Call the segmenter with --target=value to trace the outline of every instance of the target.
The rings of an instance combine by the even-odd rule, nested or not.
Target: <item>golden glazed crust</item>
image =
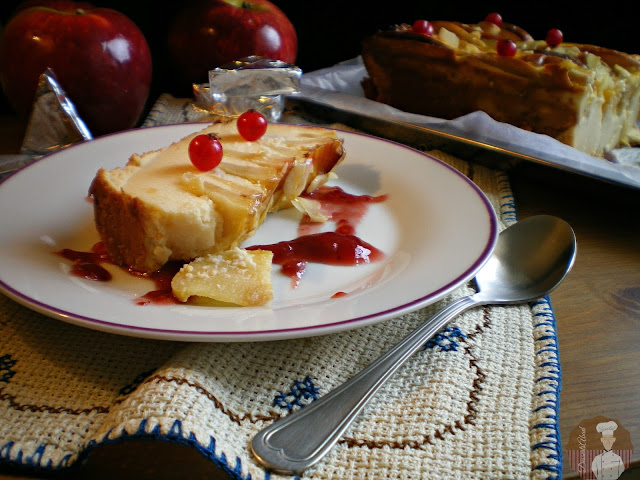
[[[391,30],[379,32],[363,40],[362,56],[368,75],[362,82],[366,97],[405,111],[446,119],[452,119],[476,111],[484,111],[496,120],[550,136],[592,154],[600,154],[607,148],[628,142],[638,117],[640,88],[640,63],[637,56],[593,46],[566,43],[552,49],[543,42],[537,42],[519,28],[511,26],[498,27],[490,24],[467,25],[455,22],[433,22],[435,33],[431,36],[412,32],[408,25],[400,25]],[[515,40],[519,49],[514,57],[499,56],[495,47],[501,37]],[[599,124],[606,124],[606,134],[595,134],[596,140],[592,139]],[[625,111],[625,119],[614,118],[621,109]]]
[[[576,114],[571,98],[565,99],[564,94],[582,93],[585,87],[581,85],[570,85],[566,76],[553,65],[547,68],[547,80],[528,64],[520,59],[510,59],[506,62],[481,54],[458,56],[454,50],[446,48],[435,48],[422,42],[405,42],[400,38],[379,36],[368,39],[365,43],[365,62],[369,76],[365,90],[370,98],[408,112],[423,114],[439,118],[452,119],[479,110],[488,112],[496,120],[519,125],[523,128],[549,134],[554,136],[575,124]],[[558,103],[566,105],[546,123],[539,112],[554,108]],[[507,69],[499,68],[507,63]],[[539,105],[532,110],[530,105]]]

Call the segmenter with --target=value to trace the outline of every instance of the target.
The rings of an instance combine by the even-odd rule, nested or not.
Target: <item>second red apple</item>
[[[295,63],[297,52],[297,37],[295,29],[286,15],[276,6],[268,0],[196,0],[180,12],[171,25],[168,35],[168,48],[171,59],[181,78],[193,83],[203,83],[208,81],[208,71],[229,62],[251,55],[257,55],[279,60],[289,63]]]

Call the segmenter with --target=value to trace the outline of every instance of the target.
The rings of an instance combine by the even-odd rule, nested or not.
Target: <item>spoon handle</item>
[[[275,422],[258,433],[253,439],[250,446],[255,457],[266,468],[282,474],[297,474],[314,465],[329,452],[367,403],[384,383],[416,352],[445,325],[455,316],[482,302],[474,295],[460,298],[442,309],[374,362],[340,386],[309,405]]]

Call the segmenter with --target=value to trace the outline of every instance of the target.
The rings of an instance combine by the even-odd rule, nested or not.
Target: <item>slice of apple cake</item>
[[[322,184],[327,175],[344,157],[343,142],[333,130],[309,126],[270,124],[264,136],[255,141],[247,141],[238,134],[234,121],[212,124],[162,149],[132,156],[124,167],[111,170],[99,169],[89,190],[94,202],[95,224],[112,261],[140,272],[154,272],[171,260],[190,261],[197,257],[232,249],[254,234],[268,213],[291,205],[291,201],[307,189]],[[223,147],[222,162],[215,168],[204,173],[194,167],[188,156],[188,145],[195,136],[210,133],[216,135]]]

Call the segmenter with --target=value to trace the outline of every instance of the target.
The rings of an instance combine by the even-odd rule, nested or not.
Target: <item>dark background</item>
[[[632,53],[640,53],[640,41],[637,33],[638,11],[632,2],[613,2],[609,5],[599,4],[597,8],[589,8],[585,2],[537,2],[497,1],[490,4],[444,1],[437,2],[391,1],[383,3],[360,0],[345,1],[331,0],[318,1],[272,0],[291,20],[298,34],[298,66],[306,73],[357,56],[360,51],[360,43],[365,36],[397,23],[410,23],[419,18],[435,20],[454,20],[466,23],[476,23],[493,11],[499,12],[505,21],[516,24],[528,31],[535,39],[542,39],[551,27],[563,30],[565,41],[596,44]],[[166,32],[173,16],[188,0],[170,3],[147,0],[95,0],[92,4],[116,9],[130,17],[143,31],[152,50],[154,70],[152,90],[149,100],[151,104],[161,92],[168,92],[178,96],[191,96],[191,86],[177,79],[166,55]],[[14,0],[0,0],[0,27],[4,25],[18,2]],[[5,111],[8,107],[3,96],[0,108]]]

